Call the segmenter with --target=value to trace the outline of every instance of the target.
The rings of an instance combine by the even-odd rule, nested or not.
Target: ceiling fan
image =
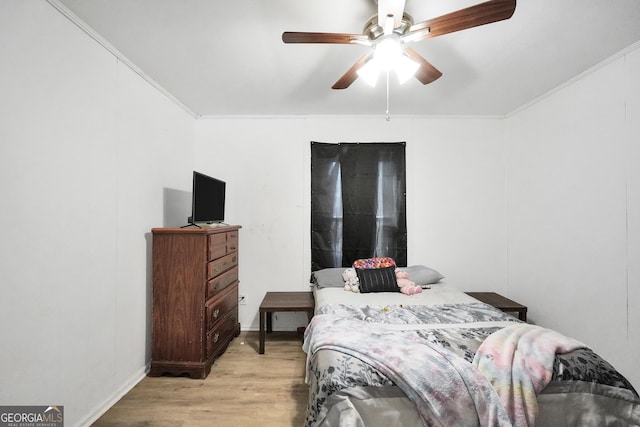
[[[368,20],[362,34],[329,33],[315,32],[283,32],[282,39],[284,43],[360,44],[371,47],[372,51],[362,57],[333,85],[331,89],[347,89],[359,76],[365,79],[373,71],[376,77],[380,70],[390,71],[394,62],[402,64],[396,70],[401,81],[413,75],[423,84],[431,83],[441,77],[442,73],[414,50],[405,46],[407,43],[419,41],[507,19],[513,15],[516,5],[516,0],[491,0],[418,23],[413,23],[413,19],[404,10],[405,0],[378,0],[378,13]]]

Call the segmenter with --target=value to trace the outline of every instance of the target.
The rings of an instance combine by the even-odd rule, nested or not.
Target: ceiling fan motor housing
[[[378,24],[378,14],[375,14],[367,21],[364,27],[363,34],[367,35],[371,41],[378,39],[384,35],[384,28]],[[405,34],[413,24],[413,19],[408,13],[404,13],[399,25],[393,29],[393,33],[399,36],[401,36]]]

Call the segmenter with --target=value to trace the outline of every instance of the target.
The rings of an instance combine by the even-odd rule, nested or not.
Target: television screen
[[[192,215],[188,221],[193,224],[200,223],[216,223],[224,221],[226,183],[222,181],[198,172],[194,171],[193,176],[192,205]]]

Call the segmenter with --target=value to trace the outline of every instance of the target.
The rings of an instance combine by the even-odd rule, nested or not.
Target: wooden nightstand
[[[259,354],[264,354],[265,348],[265,332],[269,333],[272,332],[272,312],[298,311],[306,311],[309,322],[314,314],[315,303],[312,292],[267,292],[259,308],[260,321],[259,348]],[[266,332],[265,329],[265,319],[266,321]]]
[[[505,312],[517,312],[519,320],[526,321],[527,315],[527,307],[511,300],[499,294],[492,292],[466,292],[466,294],[483,302],[493,306]]]

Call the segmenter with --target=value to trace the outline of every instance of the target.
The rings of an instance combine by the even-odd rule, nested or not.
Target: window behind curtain
[[[405,266],[407,259],[405,150],[405,143],[348,143],[332,144],[311,142],[311,226],[312,270],[331,267],[349,266],[357,259],[378,256],[387,256],[393,258],[399,266]]]

